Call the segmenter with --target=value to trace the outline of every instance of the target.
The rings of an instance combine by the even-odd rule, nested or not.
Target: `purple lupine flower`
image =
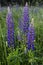
[[[27,33],[28,32],[29,22],[29,10],[27,2],[26,4],[23,11],[23,29],[24,33]]]
[[[27,39],[27,43],[28,49],[30,49],[34,50],[34,46],[35,34],[34,27],[31,23],[28,29]]]
[[[6,20],[7,26],[7,35],[8,45],[9,47],[12,46],[14,47],[14,25],[13,21],[12,14],[9,7],[8,8],[8,12]]]

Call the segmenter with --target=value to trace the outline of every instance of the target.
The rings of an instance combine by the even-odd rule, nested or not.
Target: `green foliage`
[[[35,33],[35,41],[34,46],[35,44],[35,50],[33,51],[31,50],[27,51],[26,49],[26,45],[24,41],[25,40],[19,41],[17,39],[16,40],[18,29],[20,31],[18,26],[19,20],[19,18],[21,18],[22,11],[23,7],[19,7],[17,11],[16,8],[12,8],[13,17],[15,28],[14,32],[15,30],[15,49],[9,48],[8,47],[7,40],[6,35],[7,37],[6,32],[7,34],[6,20],[7,9],[5,7],[4,10],[3,9],[0,13],[0,65],[43,65],[43,8],[33,7],[29,8],[29,12],[30,20],[30,22],[33,17],[34,19]],[[20,49],[19,47],[19,43],[20,41]],[[23,35],[23,34],[22,33],[22,35]],[[25,38],[24,37],[24,39],[25,39]]]

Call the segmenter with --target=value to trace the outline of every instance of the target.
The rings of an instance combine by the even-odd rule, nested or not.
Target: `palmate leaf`
[[[18,48],[15,52],[15,49],[12,53],[11,52],[7,58],[8,62],[9,65],[13,65],[11,64],[16,65],[18,65],[16,64],[20,65],[18,55]]]

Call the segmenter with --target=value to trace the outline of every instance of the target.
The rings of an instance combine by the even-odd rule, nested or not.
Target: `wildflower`
[[[34,28],[33,19],[32,20],[32,21],[28,29],[27,39],[28,43],[27,41],[28,49],[30,49],[34,50],[34,46],[35,34]]]
[[[14,25],[12,15],[10,8],[8,6],[8,12],[6,20],[7,26],[7,34],[8,46],[11,47],[9,46],[14,46]]]
[[[23,29],[24,33],[27,33],[28,32],[29,22],[29,13],[28,4],[26,2],[26,4],[23,11]]]

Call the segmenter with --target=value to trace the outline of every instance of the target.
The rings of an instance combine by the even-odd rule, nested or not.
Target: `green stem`
[[[2,51],[2,57],[0,57],[4,60],[1,60],[1,65],[2,65],[2,61],[4,64],[4,65],[8,65],[7,62],[7,56],[6,49],[6,45],[4,41],[4,38],[1,27],[1,23],[0,26],[0,30],[1,38],[0,36],[1,40],[0,41],[1,41],[1,45]]]

